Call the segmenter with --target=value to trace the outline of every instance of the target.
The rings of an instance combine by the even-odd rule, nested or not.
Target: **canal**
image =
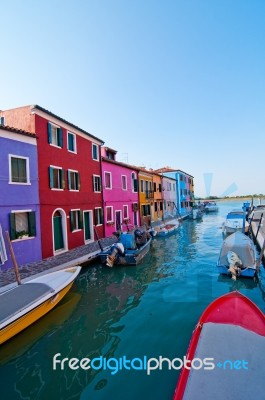
[[[203,216],[203,221],[184,220],[175,235],[166,239],[154,239],[150,252],[142,264],[136,267],[117,267],[109,270],[97,263],[84,267],[72,289],[62,302],[50,313],[32,326],[7,343],[1,346],[0,355],[1,399],[58,400],[101,400],[105,399],[122,400],[144,399],[161,400],[172,399],[179,372],[168,368],[168,363],[164,361],[162,370],[151,370],[149,376],[144,368],[144,360],[161,356],[168,359],[181,358],[185,355],[192,332],[202,311],[215,298],[236,289],[250,298],[264,311],[265,307],[265,279],[264,268],[262,265],[258,280],[241,279],[234,281],[227,277],[219,276],[216,265],[221,244],[223,240],[221,226],[228,211],[242,206],[242,201],[219,202],[219,212]],[[53,357],[58,353],[57,359],[70,358],[94,360],[94,369],[71,369],[66,362],[62,370],[59,363],[53,369]],[[130,370],[125,360],[134,360]],[[115,361],[123,357],[123,364]],[[72,364],[75,368],[81,364]]]

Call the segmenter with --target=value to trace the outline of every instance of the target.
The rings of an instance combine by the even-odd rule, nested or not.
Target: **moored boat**
[[[245,277],[254,277],[256,270],[256,255],[254,242],[242,232],[237,231],[230,235],[224,240],[220,251],[219,258],[217,264],[218,271],[222,274],[231,275],[233,279],[235,279],[240,276]]]
[[[75,267],[67,268],[54,272],[48,273],[32,279],[27,282],[17,286],[10,290],[5,292],[0,295],[0,344],[10,339],[36,321],[54,308],[70,289],[81,269],[80,265]]]
[[[209,201],[205,203],[204,210],[207,212],[217,212],[219,208],[218,207],[218,206],[215,201]]]
[[[107,249],[102,251],[99,255],[101,262],[109,267],[113,267],[115,265],[136,265],[146,256],[150,249],[152,238],[151,234],[146,231],[141,231],[139,228],[134,231],[130,232],[124,232],[120,234],[118,242],[107,248]]]
[[[165,237],[175,233],[179,227],[179,221],[176,219],[164,224],[162,224],[154,228],[156,232],[156,236],[159,237]]]
[[[265,338],[265,315],[252,301],[238,292],[231,292],[216,299],[207,307],[201,316],[193,332],[186,357],[189,362],[189,366],[182,369],[174,395],[173,400],[200,400],[213,399],[217,400],[232,399],[248,400],[250,399],[263,400],[265,387],[263,382]]]
[[[246,212],[242,210],[238,210],[237,209],[230,211],[227,215],[223,226],[223,230],[225,234],[230,234],[239,231],[243,232],[243,230],[247,233],[249,229],[249,223],[246,219]]]

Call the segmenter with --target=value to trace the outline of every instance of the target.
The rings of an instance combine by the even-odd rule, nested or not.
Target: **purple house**
[[[105,236],[111,236],[114,231],[120,230],[125,231],[129,228],[139,225],[140,221],[139,216],[138,180],[138,169],[127,164],[116,161],[116,151],[107,147],[102,147],[102,181],[103,191],[104,213]]]
[[[13,267],[5,232],[8,231],[16,259],[19,266],[31,262],[37,261],[42,258],[41,247],[40,226],[39,203],[38,170],[36,138],[35,134],[2,125],[0,125],[0,169],[1,173],[0,186],[0,269],[4,270]]]

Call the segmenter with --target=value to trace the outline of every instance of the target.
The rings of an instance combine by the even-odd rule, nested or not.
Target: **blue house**
[[[22,265],[31,262],[37,261],[42,258],[41,247],[39,199],[38,171],[36,138],[35,134],[2,125],[0,125],[0,229],[0,269],[4,270],[13,267],[5,231],[8,231],[18,265]]]

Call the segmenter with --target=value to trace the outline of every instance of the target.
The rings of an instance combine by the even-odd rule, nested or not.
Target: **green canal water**
[[[221,244],[223,240],[221,226],[225,216],[232,208],[241,207],[243,202],[219,202],[219,212],[204,216],[201,222],[187,220],[182,223],[176,235],[165,239],[154,239],[150,252],[142,264],[136,267],[119,267],[108,270],[97,263],[84,267],[71,291],[55,309],[35,324],[1,347],[0,352],[0,363],[1,399],[80,400],[131,400],[139,399],[166,400],[172,398],[179,373],[177,370],[169,370],[167,362],[163,364],[163,369],[151,371],[149,376],[145,370],[140,369],[146,359],[164,357],[169,359],[182,358],[186,353],[191,335],[200,315],[208,304],[216,297],[237,289],[250,298],[264,311],[265,307],[265,273],[262,265],[258,281],[242,279],[235,282],[229,278],[219,276],[216,265]],[[62,371],[57,364],[53,370],[53,356],[59,352],[58,358],[98,359],[93,365],[99,369],[71,369],[67,364]],[[127,360],[139,359],[134,361],[134,369],[114,370],[115,359],[123,358]],[[112,369],[99,368],[103,357]]]

